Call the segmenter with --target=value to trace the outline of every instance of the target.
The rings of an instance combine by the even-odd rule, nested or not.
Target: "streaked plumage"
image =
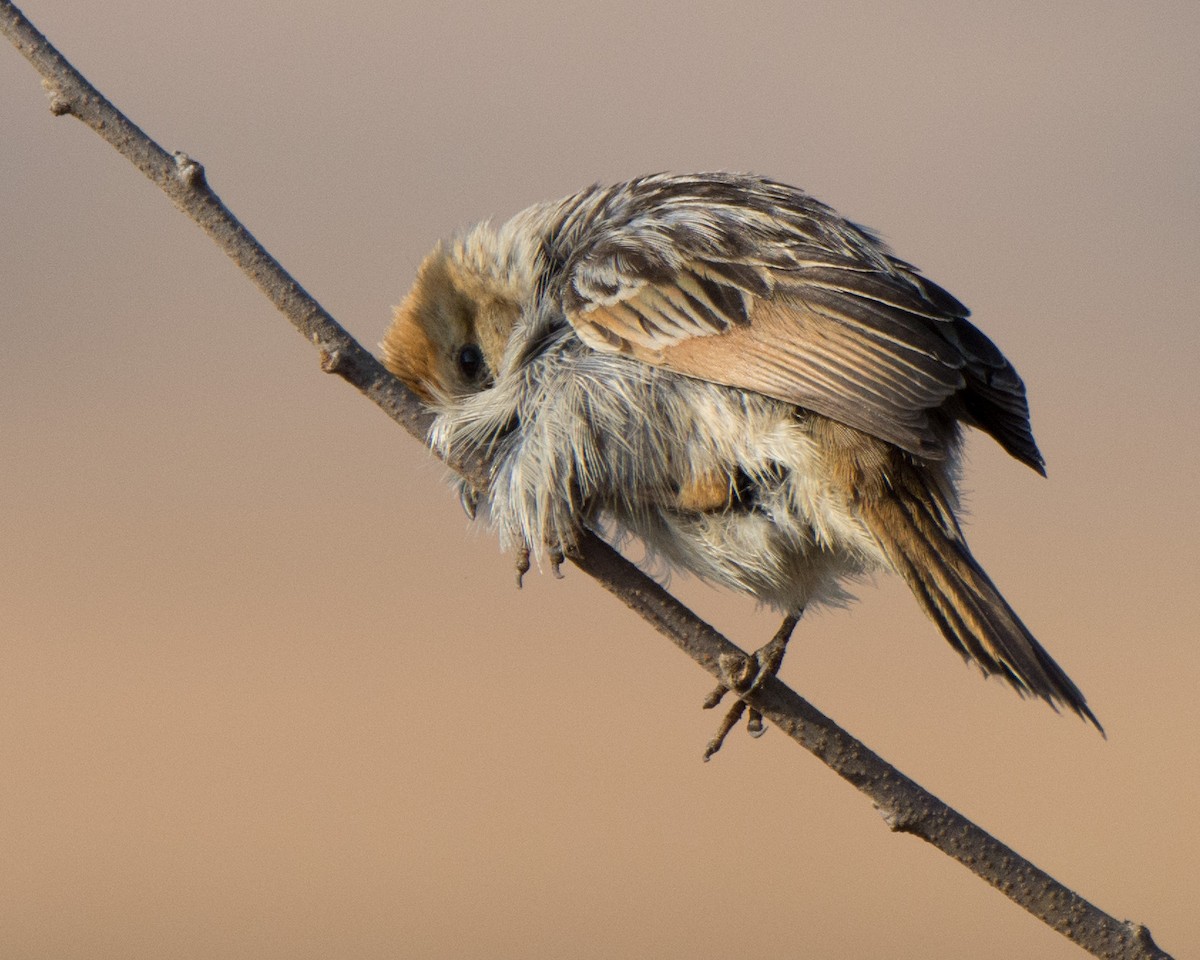
[[[492,484],[481,497],[507,548],[568,549],[583,522],[635,535],[672,566],[746,592],[786,612],[844,598],[843,579],[882,568],[900,572],[927,613],[958,652],[1016,687],[1096,722],[1081,693],[1030,634],[971,556],[955,516],[960,423],[986,431],[1016,458],[1042,473],[1043,461],[1031,433],[1023,382],[997,348],[967,320],[967,308],[889,251],[876,237],[795,188],[748,175],[650,176],[529,208],[498,228],[483,222],[430,253],[383,343],[385,363],[437,410],[432,440],[444,452],[484,448],[492,463]]]

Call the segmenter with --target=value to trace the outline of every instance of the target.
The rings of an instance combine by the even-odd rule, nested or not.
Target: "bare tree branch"
[[[79,74],[9,0],[0,0],[0,29],[42,76],[55,115],[71,114],[93,129],[162,189],[180,209],[199,224],[320,352],[322,370],[340,375],[424,443],[431,418],[418,399],[332,318],[247,231],[209,187],[202,166],[181,153],[169,154],[128,119]],[[920,836],[971,870],[1035,916],[1095,956],[1124,960],[1170,960],[1143,925],[1116,920],[1048,875],[909,779],[774,677],[743,699],[872,800],[891,830]],[[660,631],[717,679],[731,686],[745,667],[748,656],[595,534],[586,533],[572,561]],[[486,464],[476,460],[448,464],[478,487],[487,485]]]

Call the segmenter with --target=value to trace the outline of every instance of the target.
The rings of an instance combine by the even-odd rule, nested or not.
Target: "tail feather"
[[[864,518],[893,566],[904,578],[928,616],[958,652],[979,665],[986,674],[999,674],[1022,695],[1038,696],[1056,709],[1064,705],[1105,733],[1080,690],[1036,640],[972,556],[944,496],[914,470],[894,479],[888,494],[861,504]]]

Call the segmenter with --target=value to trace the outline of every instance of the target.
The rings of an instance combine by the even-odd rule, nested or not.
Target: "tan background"
[[[866,801],[780,735],[735,736],[714,764],[698,761],[716,718],[698,711],[708,678],[582,576],[533,578],[521,594],[489,534],[470,529],[423,451],[344,385],[318,372],[313,353],[197,229],[81,124],[50,117],[33,71],[7,46],[0,49],[0,945],[4,958],[259,957],[1077,957],[1080,951],[918,840],[890,835]],[[1180,2],[825,3],[663,4],[402,4],[84,3],[27,0],[27,11],[93,81],[166,146],[198,156],[219,192],[307,287],[366,343],[374,345],[423,252],[449,229],[584,186],[652,170],[751,169],[799,184],[871,226],[968,304],[1026,377],[1050,478],[1043,481],[979,438],[968,448],[972,545],[1017,608],[1085,691],[1111,733],[1109,742],[963,667],[896,581],[863,587],[861,605],[804,623],[784,678],[911,775],[1116,916],[1141,920],[1179,957],[1200,951],[1197,591],[1198,233],[1200,218],[1200,4]],[[746,646],[764,638],[774,621],[742,599],[681,583],[684,595]]]

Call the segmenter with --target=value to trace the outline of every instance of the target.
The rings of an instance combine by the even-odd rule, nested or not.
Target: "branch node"
[[[184,186],[191,190],[197,190],[205,186],[205,175],[203,165],[189,157],[186,153],[177,150],[173,155],[177,177]]]
[[[1149,928],[1142,924],[1126,920],[1124,924],[1134,942],[1140,946],[1147,957],[1166,957],[1167,955],[1152,938]]]
[[[42,86],[49,99],[49,110],[55,117],[73,113],[73,105],[70,99],[64,95],[59,87],[49,80],[42,80]]]
[[[877,803],[876,808],[890,831],[896,833],[917,833],[916,829],[919,819],[910,807],[891,804],[884,806]]]
[[[345,353],[337,347],[331,348],[324,346],[318,346],[319,364],[322,371],[331,374],[338,374],[343,371],[346,361]]]

